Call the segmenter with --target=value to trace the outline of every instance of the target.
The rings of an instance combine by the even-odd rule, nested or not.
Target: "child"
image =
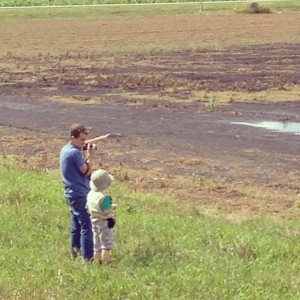
[[[118,206],[112,203],[112,198],[108,195],[105,194],[105,190],[110,186],[114,178],[104,170],[100,169],[95,171],[91,174],[90,185],[91,190],[89,192],[87,198],[87,208],[90,214],[92,225],[94,245],[94,262],[100,262],[106,264],[110,263],[110,252],[113,247],[113,228],[115,224],[115,220],[113,216],[113,210]]]

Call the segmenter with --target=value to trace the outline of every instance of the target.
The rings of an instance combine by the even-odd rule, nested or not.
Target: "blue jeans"
[[[86,206],[86,197],[75,197],[73,198],[65,198],[70,210],[71,230],[71,252],[74,257],[76,256],[75,249],[81,250],[82,255],[84,260],[88,261],[93,259],[93,236],[91,222],[90,217],[87,211]]]

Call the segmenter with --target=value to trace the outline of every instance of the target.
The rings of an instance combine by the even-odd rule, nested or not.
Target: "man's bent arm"
[[[90,175],[92,172],[92,159],[95,152],[95,150],[94,148],[90,148],[89,150],[88,148],[87,158],[86,156],[85,162],[80,168],[81,173],[85,175],[86,176],[90,176]]]

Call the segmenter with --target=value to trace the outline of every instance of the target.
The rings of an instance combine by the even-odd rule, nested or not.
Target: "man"
[[[82,153],[82,149],[87,142],[88,131],[84,125],[80,124],[75,124],[70,127],[70,142],[62,148],[60,154],[60,173],[62,181],[64,185],[64,195],[70,210],[71,228],[71,254],[75,259],[81,251],[84,261],[90,261],[93,257],[93,238],[90,218],[86,208],[87,195],[89,191],[89,177],[91,173],[91,167],[93,156],[96,150],[95,146],[88,144],[85,159]]]

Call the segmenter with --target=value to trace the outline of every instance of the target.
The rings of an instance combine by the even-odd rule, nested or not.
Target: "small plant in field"
[[[286,91],[288,90],[286,82],[280,77],[276,77],[274,80],[274,83],[273,84],[275,88],[279,91]]]
[[[216,96],[212,96],[214,97],[207,97],[208,99],[208,101],[205,106],[207,110],[211,112],[215,111],[217,107],[217,103]]]
[[[204,184],[204,179],[199,176],[195,174],[192,174],[193,182],[195,185],[199,187],[199,186],[203,186]]]

